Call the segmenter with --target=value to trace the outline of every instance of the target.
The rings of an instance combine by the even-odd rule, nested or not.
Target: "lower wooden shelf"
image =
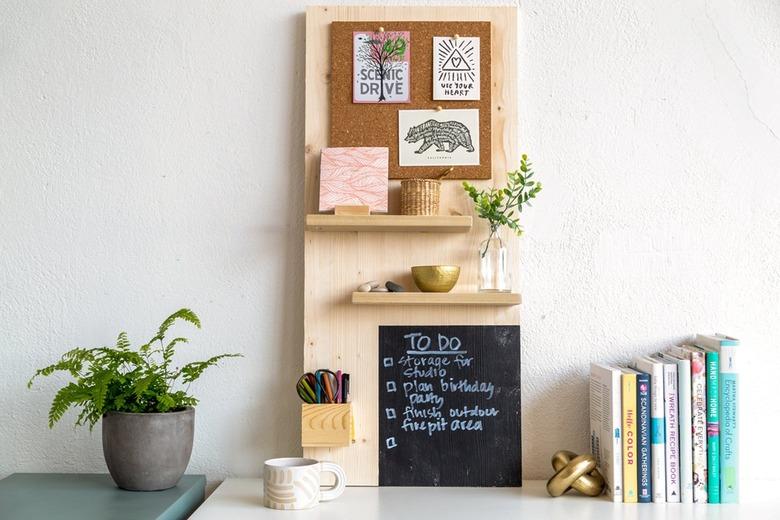
[[[517,293],[485,292],[463,293],[458,292],[442,293],[404,292],[393,293],[365,292],[352,292],[352,304],[369,305],[461,305],[484,306],[512,306],[521,304],[521,295]]]

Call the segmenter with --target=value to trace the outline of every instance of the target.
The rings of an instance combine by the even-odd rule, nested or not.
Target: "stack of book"
[[[592,364],[590,372],[590,417],[591,447],[607,484],[607,495],[615,501],[631,502],[738,503],[738,466],[737,411],[738,379],[736,363],[738,340],[724,335],[697,335],[691,344],[672,347],[662,352],[638,357],[624,365]]]

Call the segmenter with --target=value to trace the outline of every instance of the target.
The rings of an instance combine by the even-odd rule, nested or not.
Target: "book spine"
[[[589,384],[589,402],[590,424],[590,449],[599,467],[604,471],[604,466],[602,458],[600,434],[603,422],[602,418],[604,411],[604,395],[606,391],[604,383],[600,378],[596,367],[592,366],[591,368]],[[604,477],[607,489],[609,488],[608,475],[604,474]]]
[[[721,503],[738,503],[738,435],[737,422],[738,378],[736,360],[737,341],[725,339],[721,341],[720,356],[720,432],[720,497]]]
[[[707,351],[706,356],[707,398],[707,461],[708,467],[707,480],[708,503],[720,503],[720,463],[719,408],[719,353]]]
[[[651,454],[650,431],[650,393],[651,391],[649,374],[644,373],[636,374],[637,400],[637,449],[638,493],[638,502],[643,503],[647,503],[652,502]]]
[[[678,400],[679,412],[680,452],[680,471],[681,503],[693,503],[693,465],[692,461],[693,449],[693,438],[691,387],[691,364],[689,359],[677,360],[678,368],[678,388],[679,396]]]
[[[621,373],[616,370],[611,372],[611,391],[609,432],[607,434],[612,443],[609,458],[611,463],[612,489],[612,497],[613,501],[619,502],[623,500],[623,474],[622,451],[622,396]]]
[[[621,405],[621,389],[620,372],[598,365],[592,365],[590,379],[590,413],[591,435],[591,451],[594,455],[605,480],[607,496],[614,501],[622,501],[622,447],[620,443]]]
[[[708,499],[707,492],[707,403],[705,357],[703,352],[689,352],[691,363],[691,389],[693,437],[693,491],[695,503],[706,503]]]
[[[678,398],[677,366],[673,364],[664,364],[665,410],[666,436],[666,502],[680,502],[679,448]]]
[[[664,397],[664,386],[662,365],[653,363],[651,375],[651,450],[653,494],[653,502],[666,502],[666,485],[665,481],[666,475],[665,441],[666,437],[665,428]]]
[[[636,503],[638,499],[637,489],[638,485],[637,478],[637,454],[636,439],[637,435],[636,414],[636,374],[623,373],[621,377],[622,395],[622,423],[623,441],[622,445],[623,461],[623,502],[628,503]]]

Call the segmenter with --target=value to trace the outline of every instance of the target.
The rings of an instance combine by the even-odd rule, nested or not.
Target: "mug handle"
[[[330,472],[334,474],[336,478],[336,481],[333,487],[329,489],[321,491],[320,501],[328,501],[336,499],[344,492],[346,485],[346,475],[343,469],[337,464],[330,462],[321,462],[321,472]]]

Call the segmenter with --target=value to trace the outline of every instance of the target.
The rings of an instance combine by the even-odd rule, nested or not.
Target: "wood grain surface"
[[[351,373],[351,390],[357,442],[345,448],[305,448],[305,456],[338,463],[347,471],[349,485],[378,485],[378,325],[520,325],[520,306],[459,306],[355,305],[351,303],[351,294],[362,282],[394,280],[410,289],[414,287],[409,268],[414,265],[453,264],[462,266],[457,290],[476,291],[478,270],[478,245],[487,237],[488,229],[482,219],[477,219],[468,233],[346,232],[305,231],[304,332],[304,370],[312,371],[322,367]],[[515,7],[400,7],[314,6],[306,10],[305,214],[317,213],[319,149],[330,145],[330,26],[333,21],[373,20],[378,21],[489,21],[491,25],[491,138],[493,179],[474,181],[479,188],[506,183],[505,172],[519,167],[519,145],[517,137],[517,13]],[[472,206],[458,181],[444,181],[442,187],[440,215],[473,215]],[[519,239],[505,234],[514,273],[519,269]],[[390,181],[389,213],[399,213],[399,181]]]

